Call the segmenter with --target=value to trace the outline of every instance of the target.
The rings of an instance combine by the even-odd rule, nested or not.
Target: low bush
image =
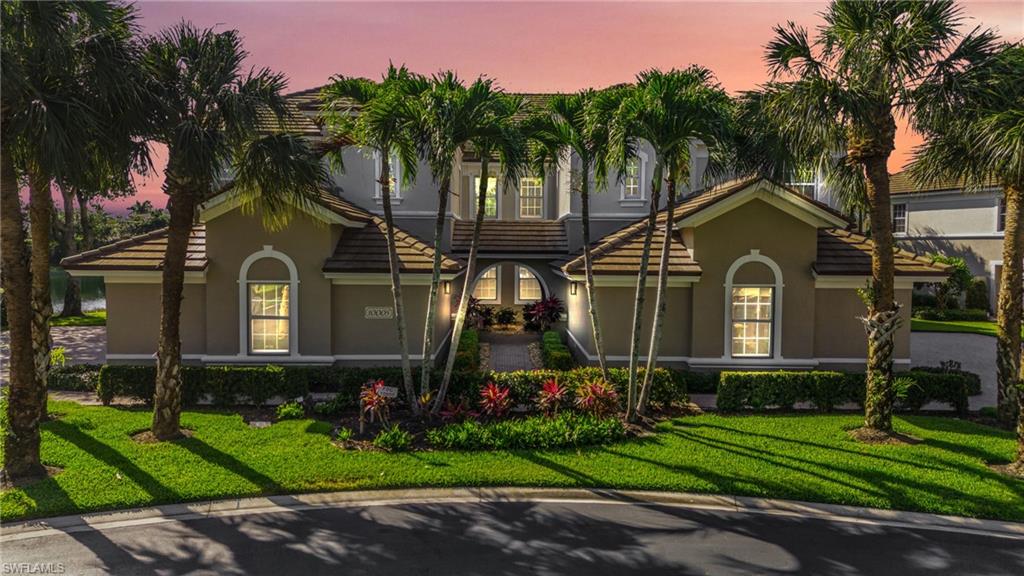
[[[965,293],[965,308],[970,309],[991,310],[992,308],[989,298],[989,288],[985,279],[981,278],[974,278]]]
[[[516,322],[517,317],[517,313],[515,309],[508,307],[503,307],[498,309],[495,315],[495,320],[498,325],[503,326],[508,326]]]
[[[601,370],[596,367],[581,367],[566,371],[542,370],[489,373],[486,378],[498,385],[510,387],[513,405],[532,405],[546,381],[553,379],[573,393],[567,402],[575,402],[575,390],[583,383],[601,378]],[[650,396],[651,402],[657,405],[664,406],[688,401],[686,383],[676,372],[658,367],[655,371]],[[625,393],[628,381],[628,370],[624,368],[609,368],[608,373],[608,381],[621,396]],[[645,372],[642,368],[638,373],[641,381]]]
[[[462,450],[490,450],[547,449],[605,444],[623,439],[627,435],[623,423],[616,417],[600,418],[590,415],[565,412],[553,417],[536,416],[490,423],[468,421],[448,425],[427,431],[427,440],[436,448]]]
[[[394,452],[407,450],[411,447],[413,439],[411,434],[395,424],[380,431],[373,441],[375,446],[384,450]]]
[[[101,365],[87,364],[55,366],[49,370],[47,385],[49,390],[70,391],[96,391]]]
[[[961,310],[955,309],[920,308],[913,311],[913,317],[924,320],[941,321],[987,321],[989,316],[987,309],[980,309],[970,308]]]
[[[619,396],[612,385],[603,379],[596,379],[579,384],[575,391],[575,407],[582,412],[599,417],[609,416],[617,412],[620,406]]]
[[[453,371],[461,373],[474,373],[479,370],[480,352],[479,335],[476,330],[464,330],[460,338]]]
[[[572,355],[567,346],[563,343],[561,335],[555,331],[548,331],[543,334],[541,347],[542,353],[542,360],[544,368],[555,370],[571,370],[575,364]]]
[[[288,402],[279,405],[276,410],[276,416],[277,420],[281,420],[300,419],[305,417],[305,411],[302,406],[302,405],[296,402]]]
[[[720,375],[718,372],[695,372],[683,370],[673,370],[674,377],[680,380],[688,393],[717,393]]]
[[[491,419],[499,419],[505,416],[511,406],[510,388],[495,385],[493,382],[488,382],[480,391],[479,405],[480,409],[480,414]]]
[[[791,409],[797,403],[805,402],[820,410],[829,411],[841,404],[852,403],[863,405],[866,391],[865,374],[821,371],[775,371],[771,372],[722,372],[716,404],[720,411],[761,410],[769,408]],[[980,393],[980,380],[975,374],[937,369],[915,369],[898,374],[910,381],[897,403],[901,410],[919,410],[927,403],[934,401],[948,404],[960,414],[967,413],[968,397]]]

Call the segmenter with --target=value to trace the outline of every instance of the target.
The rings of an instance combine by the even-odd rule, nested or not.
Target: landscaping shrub
[[[503,417],[511,407],[510,387],[497,386],[492,382],[488,382],[480,391],[479,407],[482,415],[494,419],[499,419]]]
[[[865,394],[865,378],[863,374],[820,371],[774,371],[770,372],[722,372],[717,397],[717,406],[720,411],[759,410],[770,408],[791,409],[796,403],[806,402],[820,410],[828,411],[843,403],[855,403],[863,405]],[[980,380],[976,374],[916,368],[898,375],[913,382],[906,386],[903,397],[898,400],[899,409],[918,410],[931,401],[947,403],[959,413],[966,413],[969,395],[980,394]]]
[[[47,386],[49,390],[70,391],[87,391],[92,392],[96,390],[101,366],[92,364],[81,364],[77,365],[52,366],[48,375]]]
[[[281,420],[300,419],[305,417],[305,412],[302,406],[297,402],[287,402],[278,406],[276,410],[276,416],[277,420]]]
[[[564,303],[554,295],[549,297],[533,302],[523,307],[523,315],[524,325],[527,330],[533,330],[543,332],[548,331],[551,325],[560,320],[565,310]]]
[[[981,309],[969,308],[961,310],[955,309],[921,308],[913,311],[913,317],[918,319],[938,321],[984,321],[988,320],[988,313],[987,309]]]
[[[395,424],[388,428],[382,429],[374,439],[373,444],[379,448],[392,452],[408,450],[412,444],[412,435]]]
[[[619,396],[612,385],[603,379],[596,379],[579,384],[575,391],[576,398],[575,407],[582,412],[599,417],[611,415],[618,411],[620,405]]]
[[[546,381],[553,379],[573,393],[567,401],[575,401],[575,391],[581,383],[601,378],[601,370],[596,367],[581,367],[566,371],[548,370],[539,370],[490,373],[486,378],[498,385],[510,387],[513,405],[532,405]],[[663,406],[688,401],[686,383],[673,371],[662,368],[657,368],[654,375],[650,397],[652,403]],[[609,368],[609,381],[620,395],[624,394],[628,381],[628,370],[624,368]],[[638,371],[640,380],[644,377],[644,369]]]
[[[466,372],[473,373],[479,370],[480,351],[479,336],[477,330],[464,330],[460,338],[459,345],[453,370],[455,372]]]
[[[544,368],[555,370],[570,370],[574,365],[574,361],[571,353],[565,344],[563,343],[561,335],[556,331],[548,331],[543,334],[542,341],[542,360]]]
[[[565,412],[553,417],[535,416],[523,419],[516,419],[490,423],[471,421],[448,425],[427,431],[427,440],[436,448],[463,450],[489,450],[546,449],[604,444],[614,442],[625,438],[626,433],[623,423],[616,417],[600,418],[590,415]]]
[[[681,384],[688,393],[715,393],[717,392],[720,375],[718,372],[696,372],[684,370],[672,370],[674,377],[681,381]]]
[[[495,313],[495,320],[499,326],[508,326],[516,322],[517,313],[516,313],[515,309],[508,307],[502,307]]]
[[[976,278],[972,280],[965,293],[965,309],[991,310],[992,308],[989,298],[989,288],[985,279],[981,278]]]
[[[544,382],[536,400],[536,405],[538,410],[543,413],[550,416],[556,414],[563,403],[568,394],[568,390],[562,386],[553,378]]]

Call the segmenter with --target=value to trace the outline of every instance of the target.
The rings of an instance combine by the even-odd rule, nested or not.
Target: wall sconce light
[[[570,283],[570,293],[573,297],[577,295],[577,290],[578,282],[575,282],[575,281]]]
[[[443,287],[444,293],[445,294],[447,295],[451,293],[451,282],[449,281],[444,281]]]

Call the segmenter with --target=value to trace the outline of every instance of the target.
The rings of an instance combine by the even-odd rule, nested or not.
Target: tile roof
[[[66,270],[114,270],[137,271],[155,271],[161,269],[167,244],[168,228],[162,228],[157,230],[110,244],[99,248],[83,252],[63,259],[60,264]],[[186,255],[186,271],[203,271],[207,265],[205,241],[205,225],[199,224],[192,228]]]
[[[820,275],[850,275],[865,276],[871,274],[871,253],[873,242],[865,236],[851,231],[834,229],[819,229],[816,261],[813,266],[815,272]],[[895,249],[895,271],[898,276],[933,276],[944,277],[948,275],[948,266],[932,264],[930,259],[902,249]]]
[[[344,230],[332,256],[327,259],[323,268],[323,272],[344,273],[386,273],[390,271],[386,242],[386,224],[383,218],[373,216],[370,224],[361,228]],[[433,269],[434,248],[396,227],[395,236],[401,273],[418,273],[431,274]],[[442,254],[442,272],[450,273],[459,271],[462,267],[461,263]]]
[[[487,254],[503,253],[508,254],[555,254],[564,255],[568,250],[567,233],[563,222],[555,220],[487,220],[482,223],[480,242],[480,252]],[[469,220],[454,221],[452,233],[452,252],[469,253],[475,223]]]
[[[912,179],[908,171],[904,170],[890,175],[890,195],[896,195],[963,190],[966,184],[966,180],[937,180],[921,184]],[[983,188],[998,187],[997,181],[992,180],[985,183]]]
[[[286,96],[285,113],[283,117],[279,118],[268,109],[260,109],[257,113],[258,121],[263,132],[275,132],[282,131],[308,137],[318,137],[322,135],[321,128],[313,118],[300,110],[290,98]]]

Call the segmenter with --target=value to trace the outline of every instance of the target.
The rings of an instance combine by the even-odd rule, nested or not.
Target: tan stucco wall
[[[724,285],[728,269],[738,258],[749,255],[753,249],[776,262],[782,271],[784,284],[782,306],[782,355],[786,358],[811,358],[814,352],[814,323],[815,293],[811,267],[816,255],[817,232],[816,228],[760,200],[753,200],[696,228],[692,232],[696,258],[703,270],[701,281],[694,285],[692,323],[694,336],[693,357],[722,358],[725,335],[725,292]],[[751,279],[765,276],[763,266],[746,269],[749,264],[737,271],[737,277]]]
[[[859,318],[864,316],[866,312],[865,306],[855,289],[829,289],[816,289],[816,306],[814,318],[814,342],[815,356],[819,358],[846,358],[865,359],[867,354],[867,343],[863,325]],[[895,359],[906,359],[910,357],[910,317],[911,289],[896,290],[897,301],[903,306],[901,310],[902,325],[896,334],[895,345]]]
[[[365,319],[366,306],[381,307],[393,307],[394,302],[390,285],[335,285],[331,289],[332,298],[329,318],[324,318],[325,325],[329,321],[333,331],[331,355],[394,355],[399,353],[396,323],[394,319]],[[402,285],[410,356],[422,354],[424,325],[429,286],[421,285]],[[449,296],[443,294],[443,288],[440,293],[435,326],[435,347],[441,342],[449,330],[451,309]]]
[[[107,354],[152,354],[156,352],[161,310],[160,283],[135,284],[109,283],[105,286],[107,306]],[[206,342],[205,320],[206,313],[205,286],[200,284],[186,284],[184,288],[181,315],[182,354],[205,354]]]
[[[602,334],[608,356],[628,356],[630,352],[633,314],[636,292],[634,287],[598,287],[596,288]],[[689,287],[669,287],[665,323],[659,356],[689,356],[691,347],[691,330],[690,326],[692,291]],[[569,328],[575,337],[586,349],[588,354],[595,354],[585,291],[585,287],[580,283],[576,296],[568,295]],[[655,312],[656,288],[650,286],[645,293],[644,329],[641,336],[642,356],[647,356],[651,329]]]
[[[322,268],[325,259],[331,255],[341,233],[341,226],[326,224],[304,213],[297,213],[286,229],[279,232],[268,232],[262,224],[259,213],[247,215],[240,210],[234,210],[208,222],[206,241],[209,264],[207,272],[207,337],[208,353],[212,355],[234,355],[239,353],[239,273],[244,259],[268,245],[291,258],[295,263],[299,278],[298,298],[294,304],[298,311],[298,352],[303,355],[329,355],[331,348],[331,327],[325,312],[331,309],[331,282],[323,277]],[[287,270],[275,259],[253,263],[251,279],[288,281]]]

